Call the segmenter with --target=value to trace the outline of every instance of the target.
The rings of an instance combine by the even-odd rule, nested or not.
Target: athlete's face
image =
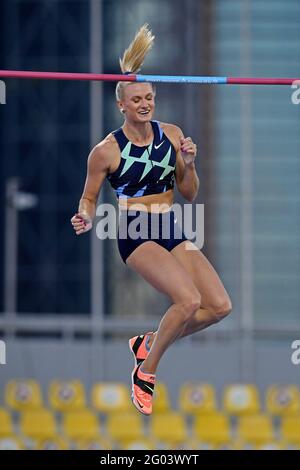
[[[151,84],[149,83],[130,83],[124,88],[123,93],[122,99],[118,103],[120,109],[123,110],[126,119],[136,122],[147,122],[151,120],[154,112],[155,106],[155,94]]]

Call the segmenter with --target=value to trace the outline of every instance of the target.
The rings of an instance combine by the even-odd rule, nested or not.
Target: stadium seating
[[[142,416],[133,409],[131,412],[117,413],[112,413],[108,415],[107,420],[106,428],[108,437],[118,443],[122,448],[127,445],[127,446],[132,443],[144,439],[145,435],[143,423]]]
[[[216,411],[216,396],[214,388],[211,384],[196,382],[189,382],[182,385],[179,392],[179,408],[183,413],[189,414],[210,413]]]
[[[100,424],[98,419],[96,415],[91,411],[87,409],[78,410],[70,411],[65,412],[62,417],[62,428],[64,433],[67,438],[71,440],[86,439],[98,439],[100,436]]]
[[[230,422],[227,416],[219,411],[214,413],[207,414],[201,415],[196,415],[194,425],[194,434],[201,443],[206,443],[214,448],[215,446],[219,446],[224,444],[228,444],[231,440]]]
[[[171,408],[169,393],[167,387],[164,383],[160,382],[157,382],[155,387],[153,401],[153,408],[155,411],[155,413],[163,413],[169,411]]]
[[[292,416],[284,417],[282,418],[281,429],[281,434],[283,439],[289,443],[294,444],[300,447],[300,415],[296,416]]]
[[[13,423],[9,412],[3,408],[0,408],[0,438],[3,437],[10,436],[14,434],[13,425]]]
[[[238,436],[244,441],[251,444],[255,445],[259,445],[272,442],[275,439],[273,426],[271,418],[269,416],[262,414],[254,414],[256,415],[241,416],[239,419],[237,428]]]
[[[273,385],[267,388],[266,395],[266,408],[269,413],[275,416],[295,415],[300,413],[300,390],[294,385]]]
[[[151,418],[149,432],[150,430],[150,436],[157,441],[168,443],[173,448],[182,443],[188,438],[187,427],[184,418],[182,414],[174,411],[175,412],[168,412],[160,414],[154,413]]]
[[[38,409],[36,410],[31,410],[25,411],[20,414],[19,428],[23,436],[36,440],[39,439],[46,439],[56,435],[57,429],[56,421],[54,416],[52,412],[46,409]]]
[[[257,389],[254,384],[233,384],[225,387],[223,395],[223,407],[224,411],[231,415],[237,415],[254,414],[260,412],[260,407],[259,394]]]
[[[179,387],[178,409],[172,410],[168,387],[165,383],[157,382],[154,398],[154,410],[152,416],[147,418],[136,412],[131,402],[129,387],[123,383],[110,382],[96,383],[92,386],[89,401],[82,381],[76,380],[53,380],[48,387],[50,409],[45,408],[40,384],[34,379],[15,379],[7,382],[2,400],[6,407],[0,407],[0,450],[9,449],[13,450],[24,449],[61,450],[70,449],[97,450],[128,449],[126,450],[185,449],[247,449],[263,450],[300,449],[300,389],[295,385],[270,385],[265,391],[265,409],[261,411],[259,393],[255,384],[230,384],[224,387],[222,395],[222,403],[218,403],[214,386],[208,383],[188,382]]]
[[[82,383],[78,380],[65,381],[61,380],[55,380],[51,382],[49,389],[49,402],[52,408],[57,411],[79,410],[86,407],[86,400],[84,387]]]
[[[104,383],[97,383],[92,387],[91,398],[92,404],[94,408],[98,411],[103,413],[118,412],[123,412],[131,410],[132,405],[131,403],[129,391],[127,386],[121,383],[108,382]]]
[[[25,380],[12,380],[7,383],[5,389],[5,402],[7,406],[14,410],[21,411],[29,410],[39,408],[43,406],[42,394],[40,385],[36,380],[29,379]]]

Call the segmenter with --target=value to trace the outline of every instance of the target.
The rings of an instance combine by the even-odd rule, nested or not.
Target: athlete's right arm
[[[108,144],[104,141],[93,148],[88,158],[87,170],[87,174],[84,189],[79,204],[78,212],[72,217],[71,222],[76,233],[78,235],[88,231],[92,228],[92,222],[95,214],[98,197],[101,187],[107,175],[109,168],[107,154]]]

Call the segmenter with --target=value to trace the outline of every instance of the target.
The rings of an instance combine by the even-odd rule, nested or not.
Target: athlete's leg
[[[158,365],[160,359],[165,351],[183,331],[186,326],[200,306],[201,302],[201,296],[198,290],[194,284],[191,277],[182,264],[176,257],[156,243],[149,241],[139,246],[126,260],[126,264],[136,271],[155,288],[170,297],[172,304],[160,322],[159,327],[149,354],[147,358],[143,363],[143,372],[154,374]]]
[[[201,295],[201,307],[187,324],[185,329],[182,333],[181,337],[188,335],[201,330],[214,323],[218,322],[227,316],[231,311],[232,307],[230,298],[217,273],[211,264],[202,252],[192,243],[188,241],[176,246],[171,252],[189,274]],[[192,247],[195,249],[187,249]]]
[[[190,335],[196,332],[204,329],[215,323],[220,321],[230,313],[232,307],[230,298],[223,285],[217,273],[211,264],[201,251],[197,249],[188,250],[187,247],[192,245],[196,248],[191,242],[187,241],[176,246],[171,252],[183,267],[189,274],[201,295],[201,307],[196,312],[188,321],[178,338]],[[153,341],[156,333],[153,333],[149,339],[148,346],[151,347]]]

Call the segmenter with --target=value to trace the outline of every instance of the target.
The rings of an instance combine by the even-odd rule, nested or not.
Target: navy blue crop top
[[[129,141],[121,128],[113,132],[113,134],[119,145],[121,154],[121,160],[117,169],[107,177],[118,198],[138,197],[165,192],[174,187],[174,177],[176,162],[176,152],[174,147],[168,138],[165,134],[157,121],[150,121],[153,129],[154,137],[153,141],[150,145],[141,147],[136,145]]]

